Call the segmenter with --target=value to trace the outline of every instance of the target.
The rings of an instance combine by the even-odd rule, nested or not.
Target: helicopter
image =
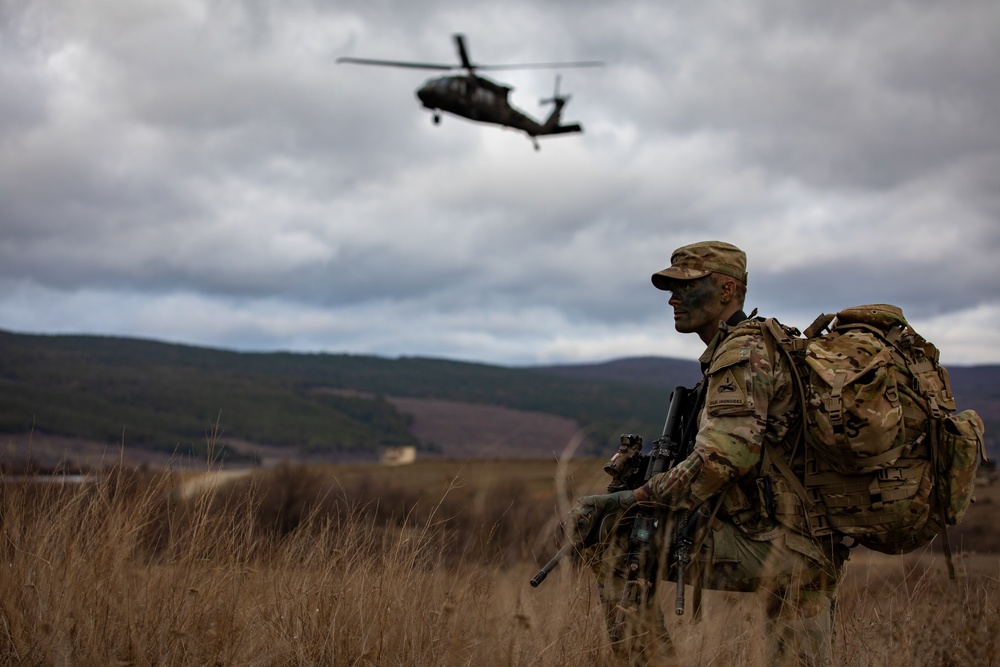
[[[466,74],[450,75],[432,78],[416,91],[416,95],[424,107],[432,111],[432,122],[439,125],[442,111],[474,121],[507,127],[524,132],[532,142],[535,150],[539,150],[537,137],[541,136],[583,132],[580,123],[561,124],[561,112],[571,96],[559,94],[560,76],[556,76],[555,91],[552,97],[541,100],[539,104],[552,104],[554,108],[544,121],[537,121],[509,103],[508,96],[512,88],[478,75],[477,70],[501,70],[604,66],[601,61],[585,61],[554,63],[529,63],[510,65],[478,65],[470,60],[463,35],[456,33],[453,37],[460,61],[460,65],[454,65],[346,57],[339,57],[336,62],[369,65],[450,71],[464,69]]]

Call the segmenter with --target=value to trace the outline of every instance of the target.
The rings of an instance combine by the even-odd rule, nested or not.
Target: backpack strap
[[[956,571],[954,566],[950,541],[947,530],[947,523],[941,489],[941,476],[938,469],[939,453],[939,431],[942,426],[941,420],[932,416],[929,430],[932,456],[931,461],[932,477],[934,485],[934,491],[937,497],[941,532],[942,549],[946,562],[950,580],[956,580]]]
[[[812,509],[815,504],[808,496],[808,493],[802,483],[782,456],[778,455],[772,455],[773,445],[764,440],[762,459],[762,470],[772,466],[779,471],[803,502],[807,511]]]
[[[792,453],[805,439],[805,409],[806,403],[804,386],[795,360],[790,350],[804,349],[804,340],[790,337],[775,318],[767,318],[762,329],[764,343],[773,364],[776,357],[776,347],[787,358],[795,392],[799,398],[800,416],[799,430]],[[774,447],[764,439],[761,463],[762,472],[773,466],[785,479],[803,503],[807,518],[816,503],[811,500],[805,486],[791,468],[783,456],[773,451]],[[812,521],[807,521],[811,533],[813,530]]]

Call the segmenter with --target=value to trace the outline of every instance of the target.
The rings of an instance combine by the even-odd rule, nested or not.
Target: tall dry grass
[[[115,470],[90,483],[73,485],[2,483],[2,562],[0,582],[0,665],[450,665],[573,666],[618,664],[608,648],[592,578],[583,570],[565,562],[536,590],[527,583],[548,551],[536,537],[550,526],[555,499],[534,485],[493,475],[490,480],[403,484],[421,472],[403,472],[394,480],[360,471],[347,478],[319,469],[288,466],[267,472],[227,478],[212,474],[192,479],[169,474],[149,475]],[[991,665],[998,628],[998,560],[992,556],[965,560],[967,573],[957,586],[948,582],[941,562],[935,559],[857,557],[840,594],[836,665]],[[760,665],[760,624],[751,598],[707,593],[703,621],[669,619],[686,665]]]

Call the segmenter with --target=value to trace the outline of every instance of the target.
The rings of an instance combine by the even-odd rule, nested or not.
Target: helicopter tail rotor
[[[571,99],[571,95],[560,95],[559,90],[561,78],[561,75],[556,75],[555,82],[554,93],[552,97],[543,99],[540,100],[540,104],[554,104],[561,106],[567,103]]]

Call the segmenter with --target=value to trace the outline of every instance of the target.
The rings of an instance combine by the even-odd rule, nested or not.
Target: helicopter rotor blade
[[[482,70],[490,70],[494,71],[501,70],[528,69],[555,69],[567,67],[571,68],[592,67],[603,67],[605,63],[602,61],[576,61],[572,62],[532,63],[511,64],[505,65],[477,65],[476,68]]]
[[[485,70],[496,71],[520,69],[542,69],[568,67],[603,67],[605,63],[601,61],[585,61],[542,63],[531,63],[488,65],[473,64],[469,58],[463,34],[454,34],[454,39],[461,63],[461,67],[472,73],[476,70]]]
[[[335,61],[339,64],[344,63],[370,65],[433,70],[455,70],[460,68],[452,65],[413,62],[370,59],[346,57],[340,57]]]
[[[455,34],[454,39],[461,63],[461,66],[471,73],[475,70],[477,66],[473,65],[469,59],[465,44],[464,36],[461,34]]]
[[[604,67],[604,61],[585,61],[488,65],[473,64],[469,57],[465,42],[464,34],[453,34],[460,61],[460,65],[450,65],[446,64],[345,57],[337,58],[336,63],[345,63],[417,69],[450,71],[464,69],[474,76],[475,70],[486,70],[495,71],[510,70],[596,67]]]

